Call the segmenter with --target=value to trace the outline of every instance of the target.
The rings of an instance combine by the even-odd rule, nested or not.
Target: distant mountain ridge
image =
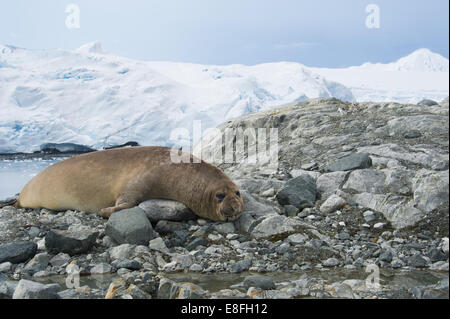
[[[48,142],[59,143],[68,142],[86,145],[98,149],[134,140],[143,145],[173,145],[169,138],[174,129],[182,128],[192,132],[192,122],[200,119],[203,129],[214,127],[232,118],[289,103],[320,97],[334,97],[346,101],[372,99],[417,102],[424,97],[434,99],[448,96],[448,85],[439,77],[446,72],[426,72],[429,78],[413,77],[405,71],[390,71],[407,79],[388,83],[391,76],[385,77],[383,68],[378,65],[365,66],[376,70],[376,76],[372,77],[385,85],[395,86],[399,83],[416,79],[417,83],[409,90],[378,87],[378,83],[369,83],[361,91],[360,82],[370,78],[362,65],[357,76],[348,76],[348,71],[354,72],[353,68],[343,69],[317,69],[293,62],[266,63],[252,66],[238,65],[217,66],[186,63],[138,61],[117,56],[104,51],[100,42],[96,41],[82,46],[76,50],[30,50],[0,44],[0,152],[31,152],[39,149],[39,145]],[[419,50],[417,54],[408,56],[406,60],[398,60],[396,65],[401,69],[420,66],[421,61],[432,61],[425,65],[438,69],[445,69],[445,63],[428,52]]]

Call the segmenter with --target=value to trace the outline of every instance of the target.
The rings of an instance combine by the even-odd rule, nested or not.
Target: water
[[[425,270],[391,270],[382,268],[380,271],[380,282],[381,286],[402,287],[408,289],[413,287],[433,285],[437,283],[441,280],[448,277],[448,273]],[[208,274],[184,272],[178,273],[162,273],[161,275],[170,279],[176,282],[190,282],[195,284],[212,293],[224,289],[228,289],[232,286],[241,283],[248,276],[254,273],[244,272],[238,274],[222,273],[212,273]],[[302,271],[265,273],[265,275],[272,277],[275,283],[284,283],[299,279],[304,274],[312,278],[321,278],[327,281],[328,283],[339,282],[349,279],[353,279],[366,280],[368,274],[363,269],[348,270],[340,268],[335,269]],[[110,283],[120,277],[116,274],[105,274],[103,275],[89,275],[80,277],[80,286],[86,285],[93,289],[101,289],[105,295]],[[57,283],[65,288],[66,276],[60,275],[54,275],[56,276],[42,277],[35,280],[44,283]]]
[[[0,200],[11,197],[19,193],[29,180],[31,180],[34,176],[47,167],[63,159],[63,158],[34,158],[30,159],[25,159],[21,160],[13,159],[0,159]]]

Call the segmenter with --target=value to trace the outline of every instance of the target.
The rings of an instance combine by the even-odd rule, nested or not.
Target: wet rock
[[[278,202],[282,205],[291,205],[301,209],[307,207],[313,207],[316,199],[316,183],[314,179],[308,175],[305,174],[289,180],[276,196]]]
[[[161,278],[159,286],[157,296],[158,299],[203,299],[207,296],[207,292],[203,290],[200,286],[188,282],[178,283],[173,281],[166,278]]]
[[[328,165],[324,168],[326,172],[347,171],[359,169],[370,168],[372,165],[372,161],[368,153],[356,153],[346,156]]]
[[[19,281],[19,282],[15,290],[13,295],[13,299],[57,299],[58,297],[57,293],[62,289],[58,284],[50,284],[46,285],[39,283],[23,279]]]
[[[275,284],[272,278],[273,277],[261,275],[251,275],[253,276],[248,276],[244,279],[243,284],[243,286],[247,289],[251,287],[259,288],[264,290],[275,289]]]
[[[145,201],[139,204],[139,206],[145,213],[147,217],[152,223],[157,222],[161,220],[176,221],[180,221],[196,219],[197,217],[192,211],[183,204],[177,201],[158,199],[153,199],[151,200]]]
[[[61,252],[73,255],[88,252],[93,246],[98,236],[99,232],[91,230],[82,231],[60,230],[54,229],[49,231],[45,237],[45,245],[47,249],[51,252]]]
[[[111,273],[112,271],[112,266],[106,263],[99,263],[91,268],[90,271],[91,274],[104,274]]]
[[[148,245],[149,241],[158,236],[157,234],[153,229],[144,211],[138,207],[119,211],[111,215],[106,225],[105,234],[111,237],[115,241],[120,244],[129,243],[127,244]]]
[[[33,257],[36,253],[37,249],[37,245],[33,242],[11,242],[13,243],[1,244],[0,247],[0,263],[6,262],[10,262],[14,264],[21,263],[26,261]]]

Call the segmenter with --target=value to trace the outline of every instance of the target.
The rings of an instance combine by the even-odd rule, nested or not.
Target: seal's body
[[[183,203],[199,216],[213,220],[233,220],[241,214],[243,209],[243,202],[237,186],[217,167],[195,158],[188,154],[183,154],[191,159],[191,163],[174,163],[171,159],[171,152],[182,152],[164,147],[141,146],[143,147],[122,148],[100,151],[79,155],[51,165],[37,175],[23,188],[15,207],[44,208],[55,210],[65,210],[72,209],[95,213],[108,218],[115,211],[133,207],[146,200],[156,198],[177,200]]]

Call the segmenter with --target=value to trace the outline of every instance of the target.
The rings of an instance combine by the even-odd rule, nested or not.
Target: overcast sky
[[[135,59],[148,60],[191,62],[205,64],[231,64],[235,63],[251,65],[265,62],[286,61],[300,62],[308,66],[327,67],[342,67],[370,62],[391,62],[419,48],[428,48],[449,58],[449,0],[375,0],[371,1],[353,0],[304,0],[115,0],[13,0],[0,3],[0,44],[8,44],[31,49],[50,49],[55,48],[74,49],[89,41],[100,40],[105,51]],[[73,11],[66,13],[67,4],[76,4],[80,11],[79,28],[68,28],[66,20],[73,17]],[[376,4],[379,9],[379,28],[367,28],[366,21],[368,16],[375,18],[376,11],[365,12],[368,4]],[[73,26],[76,20],[70,19],[69,26]],[[377,19],[370,19],[372,27]]]

